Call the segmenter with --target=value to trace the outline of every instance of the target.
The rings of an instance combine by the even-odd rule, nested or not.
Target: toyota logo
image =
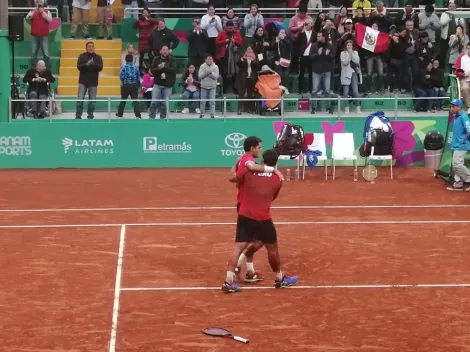
[[[225,144],[229,147],[235,149],[243,148],[242,147],[243,145],[243,141],[248,137],[241,133],[231,133],[225,137]]]

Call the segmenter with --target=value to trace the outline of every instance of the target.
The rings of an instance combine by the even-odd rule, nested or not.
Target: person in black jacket
[[[207,54],[207,42],[208,38],[206,33],[202,30],[201,26],[201,22],[199,18],[193,18],[193,29],[189,30],[187,35],[188,43],[188,55],[191,64],[193,64],[197,69],[203,63]]]
[[[409,0],[408,0],[404,9],[405,10],[400,10],[395,18],[395,25],[397,26],[401,26],[405,25],[407,21],[412,21],[414,25],[414,28],[419,28],[419,20],[418,15],[413,9],[413,2]]]
[[[52,76],[51,72],[47,69],[44,61],[40,60],[37,63],[35,68],[32,68],[27,71],[23,79],[23,82],[28,83],[27,97],[31,100],[29,103],[34,118],[44,118],[46,115],[46,99],[48,98],[49,90],[48,84],[55,82],[55,78]],[[43,101],[34,101],[37,99],[45,100]],[[39,114],[38,111],[38,105],[39,107]]]
[[[427,32],[420,32],[419,36],[420,40],[417,46],[417,55],[419,60],[420,68],[421,69],[425,69],[427,65],[428,62],[432,61],[432,60],[435,56],[436,51],[434,46],[432,42],[430,40],[429,36]]]
[[[310,54],[310,52],[312,45],[316,40],[316,35],[313,29],[313,20],[307,19],[304,24],[304,28],[298,36],[297,41],[300,51],[299,50],[300,61],[298,83],[298,91],[300,94],[305,93],[304,86],[305,88],[304,79],[306,69],[308,73],[308,92],[312,92],[313,88],[312,82],[313,78],[312,73],[312,64]]]
[[[103,61],[101,56],[96,54],[94,44],[93,42],[86,42],[86,52],[81,54],[80,55],[77,61],[77,67],[80,73],[79,76],[78,99],[76,113],[76,119],[81,119],[83,111],[83,101],[87,92],[88,92],[89,100],[87,115],[88,119],[93,119],[96,102],[97,90],[99,78],[99,74],[103,68]]]
[[[410,86],[412,90],[416,89],[416,86],[418,82],[419,70],[420,70],[419,66],[418,49],[420,39],[419,38],[419,30],[415,29],[413,21],[407,20],[405,25],[406,29],[406,33],[404,37],[405,45],[405,55],[403,69],[404,76],[406,83],[405,89],[409,90]]]
[[[280,29],[277,36],[271,46],[271,50],[273,53],[275,65],[275,70],[281,77],[281,84],[287,87],[292,50],[291,44],[286,37],[286,32],[284,29]]]
[[[257,57],[261,67],[267,64],[267,53],[270,46],[267,36],[263,27],[258,27],[255,32],[251,40],[250,46],[252,47]]]
[[[440,68],[440,61],[437,59],[433,60],[432,78],[434,93],[434,95],[436,98],[435,102],[433,106],[436,110],[442,110],[442,108],[444,101],[443,99],[437,99],[438,98],[442,98],[446,96],[446,91],[444,87],[444,70]]]
[[[312,98],[315,99],[322,90],[324,97],[329,97],[332,69],[331,63],[334,59],[334,54],[332,45],[326,42],[326,38],[324,32],[319,32],[317,35],[317,42],[312,44],[311,50],[311,54],[313,77],[313,83]],[[327,101],[326,104],[328,112],[332,113],[330,101]],[[316,113],[316,101],[312,105],[312,114]]]
[[[165,19],[160,18],[158,21],[158,25],[156,29],[154,29],[150,36],[149,43],[149,47],[150,51],[149,55],[152,61],[155,56],[159,54],[162,47],[165,46],[168,46],[170,55],[174,49],[178,46],[180,41],[177,37],[171,30],[166,27]]]
[[[154,78],[154,85],[152,91],[152,102],[150,107],[149,118],[155,119],[158,111],[160,114],[160,118],[166,118],[167,112],[167,106],[165,100],[171,98],[172,90],[176,80],[176,69],[175,62],[172,56],[170,55],[168,46],[163,46],[160,50],[160,55],[154,58],[151,68],[151,73]]]
[[[397,94],[400,90],[404,93],[405,82],[403,78],[403,63],[405,54],[405,50],[406,46],[405,44],[404,37],[406,33],[404,27],[398,27],[396,31],[393,34],[390,39],[386,56],[387,56],[388,68],[387,79],[389,88],[391,93]]]
[[[415,97],[422,98],[426,97],[431,98],[435,96],[434,87],[433,66],[432,62],[426,62],[426,69],[421,71],[419,77],[419,86],[415,92]],[[436,112],[432,105],[434,103],[433,99],[417,99],[415,105],[414,112]]]

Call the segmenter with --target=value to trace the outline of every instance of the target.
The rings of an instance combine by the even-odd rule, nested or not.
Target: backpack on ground
[[[279,155],[290,155],[291,159],[295,159],[303,150],[304,140],[304,132],[303,128],[299,125],[286,124],[283,127],[274,146],[274,150],[275,149]]]
[[[384,112],[380,111],[377,111],[366,118],[363,135],[364,141],[360,149],[360,156],[365,157],[370,156],[372,147],[374,147],[374,155],[393,155],[394,137],[393,129],[389,118],[385,116]]]

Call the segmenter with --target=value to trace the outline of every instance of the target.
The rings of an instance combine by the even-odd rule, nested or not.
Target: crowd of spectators
[[[295,91],[305,94],[312,93],[312,98],[341,96],[355,99],[344,109],[347,114],[351,105],[360,113],[358,98],[371,93],[405,93],[430,99],[416,101],[415,111],[435,111],[443,107],[438,98],[446,94],[447,85],[446,74],[450,72],[461,55],[466,55],[466,47],[469,41],[466,20],[455,18],[449,11],[457,9],[453,1],[447,4],[448,10],[439,17],[435,12],[434,6],[428,3],[418,11],[414,11],[415,2],[409,1],[393,15],[381,0],[372,5],[368,0],[354,2],[352,11],[343,6],[338,13],[331,11],[320,11],[307,7],[323,5],[318,1],[299,0],[288,4],[300,6],[286,27],[282,22],[267,22],[257,5],[252,4],[245,16],[237,16],[232,7],[225,13],[221,13],[212,5],[207,6],[207,13],[201,17],[195,17],[187,34],[189,66],[182,79],[177,78],[172,52],[179,44],[179,39],[166,25],[164,18],[153,18],[150,9],[143,10],[135,20],[134,27],[140,30],[137,49],[130,43],[122,57],[123,67],[130,63],[141,69],[141,84],[145,76],[154,78],[154,87],[143,86],[143,93],[152,95],[153,102],[149,108],[150,117],[166,117],[166,105],[157,101],[171,97],[176,79],[184,88],[184,97],[191,99],[210,99],[216,90],[203,91],[200,67],[208,64],[207,57],[211,58],[218,71],[216,83],[224,94],[232,92],[241,99],[254,97],[257,72],[266,65],[279,74],[283,86],[291,86],[290,77],[297,76]],[[377,52],[368,50],[357,40],[356,25],[365,25],[390,36],[387,51]],[[101,29],[97,39],[111,38],[111,32],[108,28],[109,23],[100,19]],[[84,8],[79,11],[73,6],[74,19],[80,14],[80,19],[72,30],[72,35],[86,16]],[[38,47],[47,49],[40,35],[36,35],[37,39],[33,57],[37,56]],[[202,106],[187,105],[182,112],[201,112]],[[325,107],[312,105],[312,113],[322,109],[332,112],[332,108],[327,102]],[[240,104],[240,112],[253,112],[253,107],[248,104]],[[125,6],[137,7],[143,4],[133,1],[121,0]],[[35,15],[36,22],[49,20],[43,9],[42,16]],[[105,17],[112,13],[111,5],[106,3]],[[89,3],[89,0],[73,0],[73,5]],[[83,22],[83,37],[89,38],[87,27]],[[244,6],[244,2],[233,1],[232,6]],[[29,14],[40,13],[39,7]],[[127,61],[128,54],[132,55],[132,62]]]

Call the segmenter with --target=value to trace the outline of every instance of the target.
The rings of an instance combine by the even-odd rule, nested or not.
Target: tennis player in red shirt
[[[294,285],[297,281],[297,276],[289,277],[282,274],[280,266],[280,261],[277,242],[277,233],[270,214],[271,203],[276,199],[280,191],[283,182],[275,172],[253,172],[247,169],[243,172],[237,172],[236,177],[244,185],[241,189],[241,199],[236,232],[237,244],[234,249],[228,265],[226,280],[221,290],[230,293],[238,292],[242,290],[234,281],[235,272],[234,271],[241,253],[238,242],[244,241],[248,243],[252,242],[245,253],[246,257],[251,257],[259,249],[264,245],[267,250],[269,263],[275,275],[275,288],[282,288]],[[272,149],[263,153],[263,164],[267,167],[275,168],[278,160],[278,155],[276,151]]]
[[[256,164],[255,159],[261,156],[262,150],[262,140],[255,136],[250,136],[245,139],[243,146],[245,152],[246,153],[239,158],[231,169],[232,177],[231,182],[237,182],[238,193],[237,196],[237,212],[239,211],[241,202],[243,182],[238,182],[236,175],[238,174],[243,175],[248,170],[254,172],[275,172],[281,179],[283,178],[281,173],[273,168],[265,165],[260,165]],[[238,261],[237,266],[235,269],[235,273],[238,279],[240,279],[241,267],[246,260],[246,264],[247,270],[244,281],[248,283],[252,283],[264,280],[263,276],[255,271],[253,261],[253,256],[247,258],[243,252]],[[235,241],[240,246],[241,252],[245,249],[248,243],[245,243],[244,239],[239,239]],[[237,241],[239,240],[244,240],[241,242]]]

